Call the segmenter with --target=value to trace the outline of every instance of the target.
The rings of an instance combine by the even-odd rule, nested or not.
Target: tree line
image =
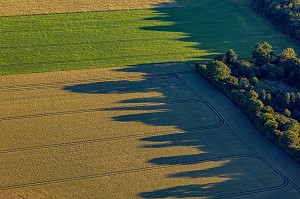
[[[295,52],[292,48],[287,48],[277,56],[269,43],[264,42],[256,45],[252,53],[253,59],[249,61],[239,60],[237,55],[234,50],[230,49],[224,54],[215,57],[213,61],[196,63],[195,67],[198,72],[219,89],[231,99],[235,104],[239,106],[244,113],[249,116],[254,125],[270,139],[277,144],[300,163],[300,125],[298,121],[300,120],[300,92],[268,92],[260,87],[260,83],[261,79],[279,80],[296,87],[300,88],[299,80],[300,74],[300,62]]]
[[[300,0],[254,0],[254,9],[261,13],[275,24],[282,30],[288,34],[293,38],[300,40]]]

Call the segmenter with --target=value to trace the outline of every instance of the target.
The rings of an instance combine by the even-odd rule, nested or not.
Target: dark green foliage
[[[238,71],[239,75],[242,76],[247,77],[247,78],[251,76],[253,73],[255,76],[255,72],[253,68],[253,64],[249,62],[245,61],[243,61],[240,65]]]
[[[267,65],[264,65],[259,68],[260,73],[260,77],[263,78],[264,78],[268,77],[269,73],[269,69]]]
[[[283,67],[277,67],[275,71],[276,78],[279,80],[284,80],[284,78],[285,72]]]
[[[262,113],[267,113],[274,114],[275,113],[274,109],[270,106],[264,106],[261,110]]]
[[[284,123],[283,130],[285,131],[289,131],[289,130],[297,132],[299,132],[299,124],[296,120],[288,118],[288,121]]]
[[[300,12],[299,0],[254,0],[254,9],[261,13],[268,18],[282,30],[282,31],[299,40],[300,38],[300,19],[299,10]],[[294,52],[289,49],[284,53],[287,55],[287,59],[289,59],[295,56]]]
[[[294,59],[285,59],[280,61],[280,66],[283,67],[284,71],[285,71],[285,75],[289,75],[290,73],[294,71],[294,73],[298,73],[297,72],[300,68],[300,59],[296,58],[292,58]]]
[[[238,56],[237,55],[233,49],[229,49],[225,54],[226,62],[228,64],[234,64],[237,60]]]
[[[221,61],[215,60],[213,61],[207,65],[206,71],[209,77],[214,80],[223,80],[229,77],[231,71],[229,67],[224,63]]]
[[[260,94],[260,98],[264,101],[266,101],[266,96],[267,94],[265,90],[263,90],[265,89],[261,90]]]
[[[266,102],[269,104],[273,103],[272,102],[272,97],[271,93],[267,93],[266,96]]]
[[[248,79],[246,78],[241,78],[238,83],[238,88],[241,89],[245,89],[243,90],[248,89],[250,88],[250,84]]]
[[[215,57],[214,56],[214,60],[223,61],[221,62],[226,62],[226,58],[225,54],[220,54],[222,55],[219,55]]]
[[[291,116],[291,112],[287,109],[284,109],[283,115],[287,117],[290,117]]]
[[[266,77],[270,80],[276,80],[277,78],[276,79],[276,74],[273,72],[269,72],[268,77]]]
[[[282,106],[285,107],[289,107],[290,105],[291,100],[290,95],[290,93],[284,93],[282,97],[279,99],[282,99]]]
[[[286,59],[292,59],[296,58],[297,55],[296,54],[293,48],[288,48],[284,50],[281,55],[281,59],[285,60]]]
[[[256,77],[252,77],[249,81],[252,86],[256,87],[258,85],[259,81],[260,80]]]
[[[285,131],[282,136],[281,136],[279,141],[280,145],[284,147],[299,146],[299,140],[298,133],[294,131],[290,130],[286,131]]]
[[[207,77],[209,81],[226,94],[234,103],[238,105],[245,114],[253,121],[254,125],[270,139],[277,144],[288,153],[300,162],[300,146],[299,129],[300,131],[298,120],[300,121],[300,93],[268,92],[263,89],[258,93],[254,90],[259,82],[258,77],[261,78],[268,74],[269,79],[271,74],[273,79],[279,78],[284,81],[288,81],[284,73],[284,68],[278,65],[286,61],[294,61],[298,59],[291,50],[287,50],[284,55],[284,58],[271,64],[267,63],[259,68],[260,70],[260,75],[256,77],[253,68],[256,68],[249,62],[236,60],[234,61],[237,67],[233,68],[233,74],[237,76],[231,76],[229,67],[222,61],[215,60],[210,63],[197,66],[199,73]],[[297,75],[294,74],[294,71],[300,71],[297,66],[294,65],[291,70],[290,76],[293,77],[293,81],[297,81]],[[229,50],[226,54],[226,62],[229,62],[228,58],[229,54]],[[297,119],[297,120],[290,118],[292,117]],[[293,110],[292,114],[290,110]]]
[[[272,48],[272,47],[269,43],[265,42],[263,43],[258,43],[255,47],[254,51],[252,53],[253,57],[255,60],[255,64],[258,64],[256,65],[261,66],[268,63],[275,55],[275,53]]]
[[[237,80],[239,79],[233,76],[228,76],[230,77],[226,78],[226,83],[227,83],[230,90],[235,89],[238,87],[239,80]]]
[[[296,77],[294,71],[293,71],[289,74],[288,79],[288,84],[293,86],[294,85],[296,84]]]
[[[266,121],[264,125],[267,130],[271,132],[275,131],[278,127],[278,124],[275,119],[270,119]]]

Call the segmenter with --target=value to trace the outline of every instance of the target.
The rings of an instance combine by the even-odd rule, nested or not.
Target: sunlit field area
[[[205,59],[210,59],[232,47],[241,56],[249,57],[256,43],[266,41],[272,44],[277,51],[292,46],[297,50],[292,41],[276,30],[272,25],[249,8],[248,1],[221,1],[211,0],[196,4],[183,1],[178,3],[185,6],[173,8],[156,8],[145,10],[132,10],[109,12],[96,12],[50,15],[0,17],[0,38],[1,44],[0,49],[0,71],[1,75],[12,74],[64,70],[118,66],[168,62],[178,62]]]
[[[300,194],[298,168],[287,156],[258,132],[236,106],[204,79],[196,74],[188,61],[209,60],[232,47],[241,58],[250,58],[255,43],[268,41],[278,53],[289,46],[299,53],[299,46],[275,28],[265,19],[252,10],[250,0],[180,0],[176,1],[166,0],[127,0],[121,1],[113,0],[71,1],[53,0],[38,1],[30,0],[0,0],[0,188],[0,198],[102,198],[106,199],[163,198],[297,198]]]

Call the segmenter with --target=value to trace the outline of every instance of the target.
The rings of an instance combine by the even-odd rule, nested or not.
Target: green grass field
[[[256,42],[269,41],[277,51],[294,45],[291,41],[280,33],[268,22],[253,11],[250,5],[239,5],[235,0],[225,1],[207,0],[196,3],[190,2],[185,7],[169,9],[138,10],[107,12],[76,13],[71,14],[0,17],[0,75],[23,73],[79,69],[143,64],[150,63],[173,62],[187,61],[212,58],[215,54],[222,53],[232,47],[243,57],[249,57]],[[187,2],[181,0],[180,3]]]

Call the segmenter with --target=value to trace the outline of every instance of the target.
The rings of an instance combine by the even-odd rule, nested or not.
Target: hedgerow
[[[300,162],[300,136],[299,138],[300,125],[298,121],[290,117],[291,112],[287,109],[282,112],[279,112],[273,103],[268,104],[264,103],[270,98],[266,97],[264,98],[258,93],[256,88],[259,82],[264,76],[260,73],[254,72],[258,70],[263,70],[265,65],[257,66],[256,60],[246,63],[237,59],[224,59],[220,60],[220,55],[213,62],[206,62],[196,63],[195,66],[196,71],[221,91],[243,111],[250,119],[257,129],[259,129],[262,133],[285,151],[297,161]],[[266,61],[265,64],[270,65],[271,58]],[[231,50],[224,55],[233,54]],[[245,67],[250,71],[245,72]],[[267,73],[269,73],[269,68],[267,67]],[[239,72],[239,70],[244,72]]]

